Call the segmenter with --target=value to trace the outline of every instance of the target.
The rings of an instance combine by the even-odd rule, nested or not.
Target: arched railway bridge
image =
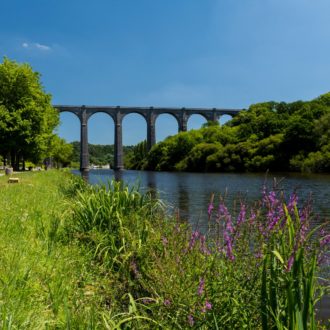
[[[196,108],[179,108],[157,107],[132,107],[110,106],[81,106],[55,105],[54,107],[60,112],[69,112],[74,114],[79,118],[81,130],[80,139],[81,148],[80,159],[80,170],[84,172],[88,171],[89,167],[88,138],[88,120],[93,114],[101,112],[109,115],[113,120],[115,125],[114,138],[114,169],[119,170],[124,168],[123,163],[122,123],[124,117],[129,114],[134,113],[140,114],[146,120],[147,126],[147,146],[149,151],[155,143],[155,136],[156,138],[155,126],[156,118],[162,114],[170,114],[178,121],[179,132],[187,130],[187,123],[190,116],[196,114],[203,116],[208,121],[218,121],[222,115],[229,115],[233,117],[242,109]]]

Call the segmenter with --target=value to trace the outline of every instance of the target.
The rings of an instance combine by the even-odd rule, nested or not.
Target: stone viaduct
[[[113,118],[115,130],[114,135],[114,169],[118,170],[123,169],[123,155],[122,132],[122,122],[124,117],[129,114],[134,113],[139,114],[145,118],[147,125],[147,146],[149,151],[155,143],[155,126],[156,118],[161,114],[170,114],[178,121],[179,132],[187,130],[187,123],[190,116],[196,114],[203,116],[208,121],[218,121],[221,115],[228,115],[235,116],[241,109],[219,109],[215,108],[211,109],[201,108],[176,108],[148,107],[94,106],[77,106],[55,105],[54,107],[60,112],[69,112],[74,114],[80,119],[81,133],[81,140],[80,169],[83,173],[89,170],[88,138],[88,120],[93,114],[101,112],[107,114]]]

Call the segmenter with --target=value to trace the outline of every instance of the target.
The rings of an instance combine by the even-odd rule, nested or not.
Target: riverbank
[[[302,314],[312,316],[314,311],[309,309],[318,291],[313,273],[313,256],[299,246],[293,247],[296,253],[292,256],[292,248],[288,232],[296,238],[300,227],[292,213],[292,226],[276,230],[276,222],[269,227],[275,218],[264,219],[264,210],[254,209],[255,213],[241,205],[238,214],[230,216],[224,204],[209,203],[210,228],[213,233],[212,242],[198,231],[193,231],[178,219],[165,218],[161,203],[137,192],[114,183],[107,189],[87,186],[69,174],[57,171],[18,174],[21,183],[8,185],[6,177],[0,177],[0,247],[2,252],[0,266],[0,327],[4,329],[12,327],[21,329],[52,328],[100,328],[155,329],[159,328],[172,329],[180,328],[213,329],[238,328],[265,329],[275,321],[266,308],[272,308],[271,296],[272,284],[279,283],[275,293],[278,304],[277,317],[284,325],[287,321],[282,309],[300,315],[305,322],[312,322],[312,318],[305,319]],[[307,275],[305,279],[310,286],[312,294],[305,302],[290,306],[285,285],[291,285],[295,275],[303,270]],[[277,214],[281,208],[278,197],[269,192],[266,196],[269,208]],[[305,294],[302,282],[294,280],[293,294]],[[317,252],[322,242],[321,238],[313,249]],[[254,250],[250,252],[249,243],[254,241]],[[266,237],[258,228],[267,229]],[[265,247],[265,238],[273,244]],[[303,246],[310,246],[307,239]],[[282,220],[290,218],[282,214]],[[293,203],[289,212],[294,212]],[[221,210],[219,217],[217,209]]]
[[[61,189],[70,186],[69,177],[63,173],[53,171],[36,173],[29,172],[14,174],[20,179],[20,183],[14,184],[7,184],[8,177],[0,177],[0,184],[1,197],[0,202],[0,247],[1,251],[0,260],[0,329],[20,329],[65,328],[69,325],[86,324],[92,320],[91,309],[96,299],[85,294],[85,286],[93,282],[93,267],[89,258],[81,247],[72,242],[67,242],[63,233],[64,223],[67,218],[68,206],[66,198]],[[80,278],[84,278],[84,285],[80,286]]]

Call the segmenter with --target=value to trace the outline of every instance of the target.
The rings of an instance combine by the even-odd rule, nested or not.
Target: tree
[[[55,135],[51,140],[50,146],[48,154],[54,161],[56,165],[57,169],[58,168],[62,165],[62,166],[66,166],[70,164],[71,163],[71,159],[73,152],[73,145],[69,143]]]
[[[0,66],[0,151],[4,159],[9,158],[12,166],[17,170],[19,167],[20,160],[30,160],[36,163],[46,156],[47,148],[53,136],[53,131],[59,122],[59,113],[51,106],[51,96],[45,92],[40,80],[40,74],[32,69],[30,65],[26,64],[20,64],[5,57]]]

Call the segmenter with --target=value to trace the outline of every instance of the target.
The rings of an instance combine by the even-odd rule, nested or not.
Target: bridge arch
[[[98,109],[94,111],[89,111],[87,117],[87,119],[88,121],[95,116],[100,115],[106,115],[111,119],[112,119],[114,123],[115,119],[115,113],[107,111],[108,110],[102,109]]]
[[[223,125],[229,121],[233,118],[233,115],[229,114],[224,114],[220,116],[219,121],[220,125]]]
[[[187,122],[187,129],[189,130],[193,129],[197,129],[201,128],[203,124],[207,123],[208,119],[205,115],[195,113],[197,114],[193,114],[189,115]]]
[[[170,112],[163,112],[155,115],[155,120],[154,118],[155,126],[155,137],[157,142],[164,140],[166,137],[177,134],[180,130],[180,122],[178,117],[174,114]],[[171,127],[171,131],[168,131],[167,127]],[[174,122],[175,124],[176,122],[176,128],[175,126]]]
[[[147,138],[147,119],[143,113],[136,111],[138,112],[131,112],[123,115],[122,119],[123,133],[123,145],[133,145],[134,143],[131,137],[130,136],[134,135],[136,139],[140,142],[146,140]],[[130,135],[127,135],[129,131]]]
[[[91,114],[88,119],[88,144],[109,145],[114,145],[114,134],[115,126],[114,122],[113,117],[106,112],[102,111],[98,111]],[[112,168],[114,163],[113,158],[113,154],[109,153],[103,155],[103,164],[111,165]],[[91,157],[93,156],[89,150],[89,165],[101,165],[96,162],[97,161]]]

